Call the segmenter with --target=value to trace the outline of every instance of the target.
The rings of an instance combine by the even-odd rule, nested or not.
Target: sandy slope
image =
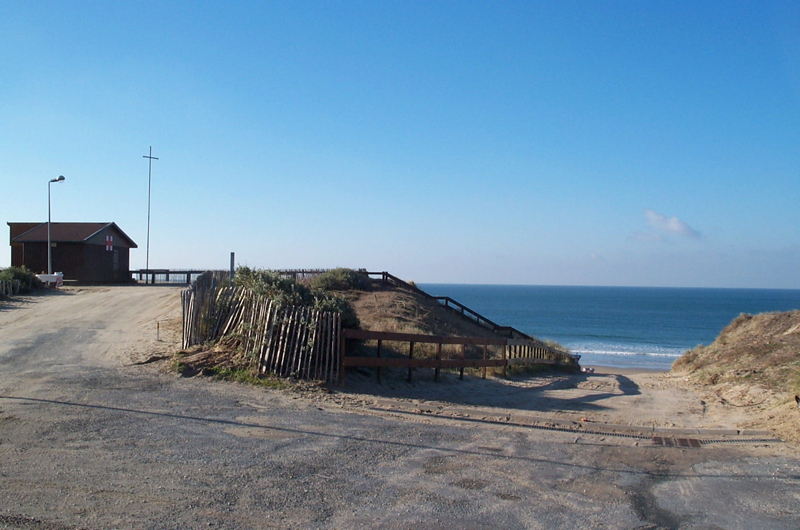
[[[695,348],[688,352],[675,363],[672,373],[705,397],[710,413],[722,415],[741,425],[770,429],[784,439],[800,443],[800,414],[794,396],[800,392],[800,311],[791,311],[738,316],[724,329],[712,344]]]

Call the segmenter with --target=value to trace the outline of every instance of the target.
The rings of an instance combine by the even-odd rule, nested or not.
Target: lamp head
[[[60,176],[54,179],[52,179],[48,182],[61,182],[65,180],[65,176],[61,175]]]

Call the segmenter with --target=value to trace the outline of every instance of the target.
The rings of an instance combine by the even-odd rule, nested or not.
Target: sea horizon
[[[448,282],[417,282],[411,281],[421,289],[423,285],[432,286],[474,286],[479,287],[483,286],[490,287],[545,287],[568,288],[607,288],[614,289],[618,288],[629,289],[692,289],[701,290],[705,289],[712,290],[744,290],[767,291],[796,291],[800,292],[800,287],[796,288],[770,287],[721,287],[691,286],[656,286],[634,285],[602,285],[580,284],[535,284],[513,283],[470,283]]]

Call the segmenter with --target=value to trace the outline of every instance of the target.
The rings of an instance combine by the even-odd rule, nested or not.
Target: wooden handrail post
[[[436,353],[436,357],[437,361],[441,361],[442,343],[440,342],[441,343],[437,343]],[[440,367],[438,364],[435,369],[435,382],[439,383]]]
[[[487,344],[483,344],[483,360],[485,361],[487,358]],[[482,373],[482,379],[486,379],[487,370],[487,366],[483,366]]]
[[[382,340],[378,338],[377,343],[377,357],[381,359],[381,352]],[[382,368],[379,366],[377,368],[377,378],[378,384],[382,384],[381,376],[381,372]]]
[[[414,342],[410,342],[409,345],[409,360],[413,359]],[[412,381],[412,375],[413,369],[414,368],[409,365],[408,374],[408,382],[411,383]]]
[[[462,359],[466,361],[466,344],[462,344]],[[463,380],[464,372],[464,368],[463,364],[460,368],[460,377],[459,375],[460,380]]]
[[[503,344],[502,349],[502,358],[504,362],[503,367],[503,378],[507,377],[507,364],[508,366],[507,357],[507,350],[508,346]]]

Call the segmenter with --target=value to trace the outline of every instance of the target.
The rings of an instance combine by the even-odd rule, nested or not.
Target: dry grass
[[[371,291],[352,291],[347,293],[347,297],[353,306],[361,323],[361,328],[366,330],[426,335],[497,338],[495,334],[486,328],[459,316],[444,308],[436,301],[403,289],[377,287]],[[403,356],[408,354],[409,343],[399,343],[384,341],[382,347],[382,353],[389,355]],[[418,358],[429,358],[436,355],[435,344],[415,344],[414,356]],[[460,346],[444,345],[442,351],[443,358],[452,358],[461,355]],[[376,345],[372,340],[362,345],[363,354],[373,355]],[[473,358],[483,355],[480,348],[470,347],[467,352],[468,357]],[[499,351],[490,351],[488,356],[499,355]]]
[[[700,346],[688,352],[673,364],[673,372],[684,373],[694,382],[706,388],[721,404],[739,409],[753,417],[747,424],[752,427],[768,427],[787,440],[800,441],[800,418],[794,398],[795,394],[800,394],[800,310],[781,313],[766,313],[753,316],[744,314],[733,320],[709,346]]]
[[[407,290],[388,287],[376,287],[370,291],[352,291],[344,294],[353,306],[360,321],[362,329],[376,331],[456,337],[474,337],[497,338],[498,336],[490,330],[441,306],[437,301]],[[409,352],[409,344],[384,341],[381,347],[381,354],[386,357],[406,357]],[[553,366],[516,367],[509,370],[508,375],[530,375],[553,370]],[[414,358],[434,358],[436,354],[436,345],[417,343],[414,347]],[[364,341],[358,347],[354,354],[374,357],[376,353],[377,341]],[[461,345],[443,345],[441,354],[444,359],[462,357]],[[466,350],[466,358],[478,359],[483,357],[483,348],[479,346],[468,346]],[[502,347],[490,345],[487,349],[487,358],[502,358]],[[486,373],[491,376],[502,376],[502,369],[489,367]],[[384,369],[384,373],[395,373],[399,377],[405,377],[406,371],[398,369]],[[479,374],[483,370],[467,368],[465,374]]]
[[[361,328],[367,330],[449,336],[496,337],[494,333],[484,327],[467,320],[442,307],[438,302],[415,293],[400,289],[377,287],[370,291],[352,291],[345,294],[354,307],[361,323]]]
[[[688,371],[699,382],[712,385],[722,383],[757,383],[774,391],[800,393],[800,310],[782,313],[767,313],[753,316],[743,314],[732,321],[710,346],[700,346],[688,352],[674,363],[673,371]]]

